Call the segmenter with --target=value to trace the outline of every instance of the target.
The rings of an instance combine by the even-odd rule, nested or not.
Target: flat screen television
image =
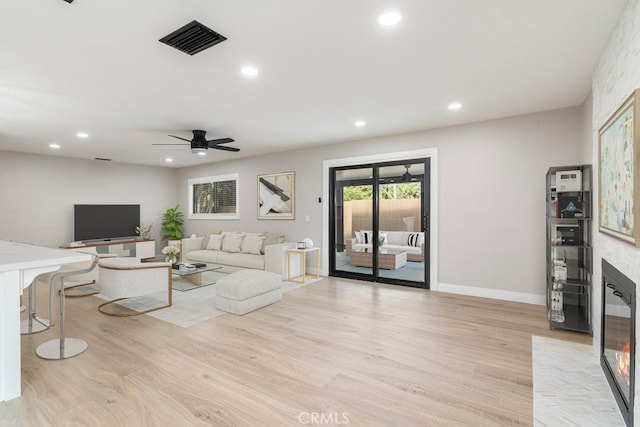
[[[136,233],[135,228],[140,225],[140,205],[132,204],[76,204],[74,207],[74,241],[105,241],[135,237]]]

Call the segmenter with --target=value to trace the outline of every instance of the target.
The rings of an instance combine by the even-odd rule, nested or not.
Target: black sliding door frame
[[[334,167],[329,168],[329,275],[333,276],[398,285],[430,289],[430,243],[431,239],[430,232],[431,176],[430,157],[423,158],[412,158],[400,160]],[[380,275],[379,258],[379,249],[376,244],[372,244],[372,265],[371,274],[359,272],[341,270],[337,268],[337,252],[344,251],[346,244],[342,239],[351,237],[343,236],[344,216],[343,191],[346,186],[365,185],[372,185],[372,232],[375,239],[380,233],[380,186],[393,180],[380,178],[380,169],[390,166],[405,165],[407,164],[422,164],[424,172],[420,181],[420,231],[424,233],[424,274],[421,282]],[[370,178],[363,178],[351,180],[338,181],[336,172],[370,168],[372,173]]]

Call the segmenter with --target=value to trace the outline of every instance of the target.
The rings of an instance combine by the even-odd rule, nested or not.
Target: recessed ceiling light
[[[386,12],[388,13],[381,14],[378,18],[378,24],[386,27],[393,26],[399,23],[401,19],[401,15],[397,12]]]
[[[357,127],[364,127],[366,126],[366,122],[361,120],[357,121],[353,124]]]
[[[173,162],[173,159],[171,158],[167,158],[166,157],[165,162],[170,162],[168,163]]]
[[[448,109],[451,110],[459,110],[462,106],[462,104],[458,102],[453,102],[448,105]]]
[[[206,152],[204,151],[199,151],[201,152],[196,153],[201,156],[205,156],[206,154]]]
[[[49,144],[49,148],[54,149],[59,149],[62,147],[58,144],[52,143],[53,144]]]
[[[256,67],[252,66],[246,66],[241,69],[241,72],[244,76],[249,77],[256,77],[259,73],[258,69]]]
[[[89,137],[88,133],[84,132],[77,132],[76,136],[79,138],[84,139],[88,138]]]

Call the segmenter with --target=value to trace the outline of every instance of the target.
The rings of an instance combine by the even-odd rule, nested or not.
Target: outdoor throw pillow
[[[417,247],[421,244],[420,239],[420,233],[409,233],[407,241],[407,246]]]

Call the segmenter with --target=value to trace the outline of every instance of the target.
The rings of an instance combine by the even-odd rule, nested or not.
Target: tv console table
[[[23,289],[29,286],[35,277],[41,274],[58,270],[61,265],[78,262],[91,261],[91,255],[70,251],[0,240],[0,402],[6,401],[21,396],[21,369],[20,308],[19,299]]]
[[[65,249],[69,249],[80,250],[84,247],[95,247],[98,254],[114,254],[123,257],[135,257],[143,259],[155,257],[155,240],[126,239],[124,240],[101,241],[91,242],[77,246],[69,245],[62,247]]]

